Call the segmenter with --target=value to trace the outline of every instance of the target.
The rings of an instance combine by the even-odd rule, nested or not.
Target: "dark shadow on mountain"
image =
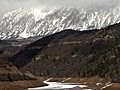
[[[33,74],[37,76],[43,76],[62,77],[88,77],[97,76],[104,77],[108,77],[115,81],[119,81],[120,79],[117,77],[120,77],[119,67],[120,61],[120,29],[120,24],[115,24],[99,30],[80,31],[76,31],[69,29],[70,30],[65,30],[42,38],[28,45],[21,51],[12,57],[12,62],[23,72],[29,71]]]
[[[95,32],[98,30],[93,30],[89,31],[85,30],[87,31],[81,31],[83,32],[73,30],[71,29],[66,29],[68,30],[64,30],[60,32],[56,33],[55,34],[44,37],[43,38],[36,41],[32,43],[27,46],[22,50],[11,58],[11,60],[15,66],[19,68],[23,67],[29,63],[30,61],[31,63],[32,58],[37,55],[37,54],[41,52],[41,50],[43,50],[49,43],[53,41],[60,40],[62,38],[63,38],[67,36],[74,35],[79,35],[85,33]]]

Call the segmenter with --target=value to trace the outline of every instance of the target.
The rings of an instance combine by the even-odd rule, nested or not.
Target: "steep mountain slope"
[[[82,30],[99,29],[102,27],[103,27],[117,23],[120,21],[120,14],[118,13],[120,10],[120,8],[118,8],[107,10],[87,10],[83,9],[67,8],[63,8],[50,10],[46,11],[48,10],[30,9],[26,9],[20,8],[22,9],[17,9],[7,13],[0,19],[0,39],[14,39],[26,38],[34,36],[38,36],[43,37],[47,35],[51,35],[52,34],[60,31],[66,29],[72,29],[81,31]]]
[[[42,82],[42,79],[39,80],[33,75],[29,72],[25,73],[23,73],[17,68],[16,67],[16,66],[11,63],[9,59],[11,57],[18,52],[26,45],[32,41],[30,40],[25,39],[23,40],[0,40],[0,90],[27,90],[28,87],[34,87],[46,85]],[[33,38],[32,39],[33,41]]]
[[[9,82],[14,81],[26,80],[33,79],[29,77],[19,71],[10,61],[3,59],[0,58],[0,82],[3,81],[8,81],[6,82],[11,81]]]
[[[9,58],[13,56],[17,53],[21,51],[24,46],[31,42],[31,40],[25,40],[27,39],[22,40],[0,40],[0,85],[2,81],[7,82],[17,81],[28,80],[32,80],[36,78],[30,77],[30,76],[19,71],[16,67],[17,66],[15,66],[10,62]]]
[[[64,77],[68,77],[66,76],[73,77],[89,77],[99,75],[97,76],[109,78],[116,82],[120,82],[120,33],[120,24],[114,24],[116,25],[109,26],[105,28],[99,30],[81,31],[75,31],[70,29],[59,32],[52,35],[47,36],[25,47],[23,50],[12,57],[11,60],[15,66],[16,65],[23,72],[29,71],[35,75],[41,76]]]

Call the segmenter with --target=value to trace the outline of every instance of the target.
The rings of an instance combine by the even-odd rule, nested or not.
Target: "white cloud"
[[[38,8],[45,7],[49,8],[54,7],[70,7],[85,8],[101,8],[105,9],[106,8],[110,8],[115,7],[120,5],[120,0],[0,0],[0,11],[2,12],[10,10],[16,8],[34,8],[32,7]]]

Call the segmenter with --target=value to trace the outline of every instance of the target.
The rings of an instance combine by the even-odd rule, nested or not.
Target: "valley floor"
[[[48,81],[52,82],[56,82],[71,83],[76,83],[82,85],[80,84],[85,85],[86,85],[94,90],[120,90],[120,83],[111,83],[106,80],[98,78],[100,79],[97,79],[97,77],[93,77],[95,78],[88,78],[90,79],[86,78],[82,79],[78,78],[52,78]],[[41,82],[45,80],[49,78],[39,78],[41,79],[43,80],[30,80],[22,81],[6,82],[0,82],[0,90],[28,90],[28,88],[41,87],[47,85]]]
[[[0,82],[0,90],[26,90],[30,87],[36,87],[43,86],[47,85],[38,80],[27,80],[25,81],[21,81],[7,82]]]
[[[112,83],[112,86],[108,87],[102,90],[120,90],[120,83]]]

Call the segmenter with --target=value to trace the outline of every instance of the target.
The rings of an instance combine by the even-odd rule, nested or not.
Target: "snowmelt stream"
[[[85,85],[81,85],[73,83],[68,83],[54,82],[49,82],[49,80],[45,80],[47,81],[42,81],[46,84],[48,84],[48,86],[39,87],[33,88],[28,88],[28,90],[73,90],[71,89],[76,90],[77,90],[79,89],[72,89],[75,88],[81,88],[79,90],[93,90],[91,89],[84,89],[88,87]]]

